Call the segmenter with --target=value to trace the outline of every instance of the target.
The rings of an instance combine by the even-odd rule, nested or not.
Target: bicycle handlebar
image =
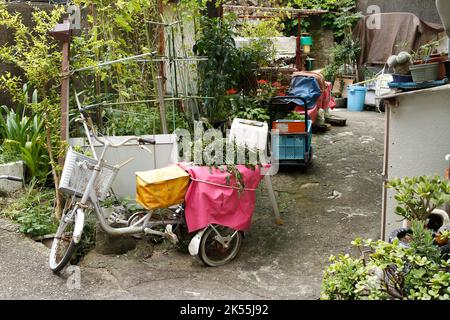
[[[80,120],[85,123],[88,127],[91,127],[90,129],[92,137],[97,141],[100,145],[105,146],[105,140],[109,146],[107,147],[118,148],[133,140],[137,141],[140,144],[146,144],[155,145],[156,141],[153,139],[148,139],[136,136],[133,136],[126,139],[120,143],[118,144],[114,144],[105,138],[103,138],[104,140],[100,139],[95,133],[94,129],[89,124],[83,116]]]
[[[82,93],[78,93],[77,94],[75,90],[75,96],[77,105],[79,110],[81,114],[81,121],[85,127],[87,135],[92,134],[92,136],[100,145],[109,147],[116,148],[120,147],[131,141],[135,140],[140,144],[146,144],[155,145],[156,141],[153,139],[147,139],[135,136],[129,138],[125,140],[118,144],[114,144],[105,138],[103,139],[106,141],[102,141],[95,133],[95,130],[91,124],[87,120],[83,113],[87,110],[96,107],[95,105],[86,107],[83,108],[80,102],[79,97]]]
[[[157,142],[153,139],[138,138],[138,143],[142,144],[146,144],[155,145],[156,143]]]
[[[131,141],[136,141],[140,144],[148,144],[155,145],[156,141],[153,139],[145,139],[137,136],[133,136],[128,138],[117,144],[115,144],[104,138],[105,141],[102,141],[99,137],[94,134],[93,135],[94,139],[103,146],[108,145],[108,147],[117,148],[121,147],[122,146]]]

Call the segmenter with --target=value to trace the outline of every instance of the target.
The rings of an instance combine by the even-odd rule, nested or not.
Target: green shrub
[[[381,241],[375,242],[371,240],[365,241],[358,239],[351,243],[360,250],[361,256],[357,258],[353,258],[348,255],[330,258],[332,264],[325,270],[322,286],[322,300],[338,299],[343,300],[374,300],[378,299],[425,300],[450,300],[450,260],[443,259],[431,240],[433,236],[430,230],[427,230],[422,222],[413,222],[413,228],[412,241],[409,249],[399,245],[399,241],[395,240],[392,244]]]
[[[401,179],[394,179],[388,182],[387,187],[396,191],[395,200],[399,203],[395,210],[395,213],[407,220],[416,220],[425,221],[434,210],[446,203],[450,202],[450,182],[437,176],[435,177],[422,176],[410,178],[408,177]]]
[[[270,119],[268,109],[263,106],[262,102],[257,99],[250,97],[243,96],[239,96],[231,100],[231,102],[235,111],[233,115],[234,118],[238,118],[242,119],[266,122]]]
[[[273,58],[273,46],[269,39],[260,39],[253,42],[250,46],[240,49],[237,48],[234,40],[234,23],[229,16],[223,19],[213,18],[215,19],[203,18],[201,32],[200,36],[196,43],[194,52],[198,55],[208,57],[208,61],[201,61],[198,66],[199,76],[199,89],[200,95],[213,98],[206,100],[204,110],[204,115],[212,122],[225,119],[232,113],[232,107],[226,92],[232,90],[241,91],[248,93],[256,89],[256,69],[260,66],[267,65]]]
[[[46,180],[50,172],[50,167],[48,155],[45,146],[45,139],[43,127],[43,121],[41,117],[37,115],[30,116],[20,115],[13,110],[3,106],[0,109],[0,141],[3,161],[9,161],[22,160],[27,168],[30,178],[41,181]]]
[[[54,196],[54,189],[38,188],[34,182],[31,186],[26,189],[25,193],[18,198],[13,204],[3,210],[3,214],[7,217],[19,223],[20,227],[19,231],[33,237],[42,236],[55,233],[57,229],[57,222],[53,215],[55,197]]]

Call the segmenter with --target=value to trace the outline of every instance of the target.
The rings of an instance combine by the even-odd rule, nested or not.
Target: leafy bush
[[[233,29],[233,24],[229,17],[221,19],[215,18],[214,19],[204,18],[202,22],[201,34],[195,45],[195,54],[208,57],[208,61],[203,61],[199,63],[199,91],[202,96],[212,97],[214,99],[208,99],[205,105],[204,113],[211,122],[227,118],[231,112],[231,106],[227,93],[230,89],[237,88],[247,93],[255,89],[256,85],[256,78],[255,71],[258,66],[267,64],[273,57],[273,52],[268,39],[260,39],[254,42],[248,47],[237,49],[234,39],[235,33]]]
[[[233,115],[235,119],[236,118],[258,121],[262,122],[266,122],[270,119],[267,108],[264,107],[261,102],[256,99],[249,97],[242,96],[237,98],[238,99],[233,99],[232,104],[234,105],[235,111]]]
[[[1,212],[7,217],[18,222],[20,226],[19,231],[26,234],[34,237],[38,236],[42,236],[55,233],[57,229],[57,222],[53,215],[55,197],[54,196],[54,190],[50,189],[36,187],[36,183],[32,183],[25,193],[18,198],[12,205],[5,209]]]
[[[26,25],[21,13],[8,11],[4,1],[0,1],[0,27],[6,29],[13,40],[0,46],[0,62],[16,67],[21,71],[20,76],[14,76],[10,73],[6,72],[0,76],[0,89],[11,95],[13,101],[21,105],[26,105],[29,111],[39,115],[43,121],[43,129],[45,137],[45,144],[54,184],[58,186],[61,170],[58,159],[65,154],[66,146],[61,139],[61,128],[60,87],[54,84],[60,83],[61,75],[61,67],[62,55],[59,42],[48,34],[61,19],[65,11],[64,6],[56,6],[50,11],[43,10],[30,6],[32,27]],[[39,94],[39,100],[30,103],[24,98],[23,89],[25,83]],[[62,207],[62,200],[60,192],[55,192],[56,202],[55,215],[60,218]],[[30,150],[33,146],[29,145],[26,152],[28,161],[37,154],[35,150]]]
[[[322,292],[321,299],[326,300],[389,300],[393,299],[412,300],[450,300],[450,261],[443,258],[432,241],[433,235],[420,221],[413,224],[412,242],[409,249],[399,245],[399,241],[395,240],[392,244],[381,241],[377,241],[356,239],[352,244],[360,250],[361,256],[357,258],[353,258],[348,255],[330,258],[331,265],[325,270],[322,286]]]
[[[321,16],[321,22],[323,27],[333,29],[336,37],[340,37],[344,35],[346,31],[344,27],[340,23],[338,20],[339,18],[339,13],[346,11],[354,11],[356,8],[357,0],[294,0],[294,7],[298,8],[307,9],[321,9],[330,11],[322,15]],[[296,30],[298,21],[295,19],[290,19],[289,24],[287,20],[284,24],[288,24],[288,28]],[[309,24],[305,21],[303,26],[303,30],[308,28]]]
[[[103,110],[103,120],[105,121],[104,134],[114,136],[138,135],[161,134],[160,117],[158,110],[155,108],[140,104],[140,105],[129,106],[125,113],[120,110],[106,109]],[[177,128],[186,128],[187,124],[184,116],[175,106],[173,107],[168,104],[166,106],[167,110],[166,112],[169,128],[172,127],[174,131]]]
[[[387,187],[396,191],[395,199],[399,205],[395,208],[395,213],[407,220],[416,220],[425,221],[434,210],[446,203],[450,202],[450,181],[437,177],[422,176],[410,178],[408,177],[401,179],[394,179],[388,182]]]
[[[5,106],[0,107],[0,139],[3,161],[19,160],[23,160],[31,177],[41,181],[45,180],[49,174],[50,170],[48,155],[45,146],[45,138],[43,128],[43,120],[39,115],[34,115],[30,117],[26,116],[21,116],[11,109],[9,109]]]
[[[359,57],[361,52],[361,48],[359,43],[348,38],[349,39],[344,39],[341,43],[337,44],[331,49],[332,63],[327,65],[323,72],[326,79],[330,81],[334,81],[336,77],[347,76],[351,76],[355,73],[354,67]]]

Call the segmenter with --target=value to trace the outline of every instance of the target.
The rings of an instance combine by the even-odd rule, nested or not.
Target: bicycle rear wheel
[[[202,237],[199,250],[199,257],[204,264],[211,267],[217,267],[222,266],[232,261],[238,254],[242,244],[243,238],[242,232],[223,226],[214,225],[209,227],[205,232]]]
[[[50,253],[49,262],[50,267],[53,272],[56,273],[62,270],[69,262],[76,249],[76,244],[73,239],[73,233],[77,216],[77,206],[73,206],[67,210],[61,219],[56,235],[53,241]]]

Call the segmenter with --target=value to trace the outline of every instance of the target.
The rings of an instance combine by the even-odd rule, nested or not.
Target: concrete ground
[[[319,299],[323,269],[327,266],[329,256],[350,251],[350,243],[355,237],[378,238],[380,228],[384,116],[375,112],[349,113],[339,109],[336,114],[346,117],[349,121],[347,127],[334,127],[327,133],[314,135],[315,158],[312,167],[305,171],[291,168],[283,170],[273,179],[285,225],[280,227],[275,225],[267,195],[262,190],[258,191],[257,208],[254,217],[252,229],[247,235],[239,256],[235,261],[221,268],[206,268],[193,258],[172,248],[170,244],[163,244],[154,247],[141,240],[137,249],[120,256],[103,256],[91,251],[80,264],[80,269],[71,269],[62,276],[53,275],[47,265],[48,249],[41,244],[35,243],[14,231],[14,227],[3,220],[0,221],[0,299],[195,299]],[[77,289],[76,280],[79,274],[81,281],[81,287]]]

